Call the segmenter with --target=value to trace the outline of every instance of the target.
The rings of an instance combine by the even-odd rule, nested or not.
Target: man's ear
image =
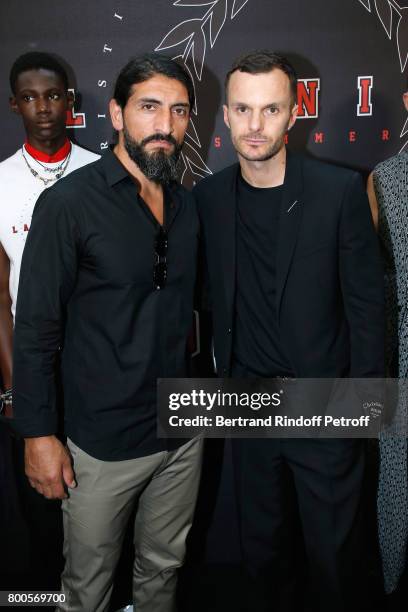
[[[291,129],[296,121],[298,113],[298,104],[295,104],[292,109],[291,112],[289,121],[288,126],[288,131]]]
[[[403,99],[404,105],[407,111],[408,111],[408,91],[403,94]]]
[[[121,107],[114,98],[109,101],[109,110],[112,124],[114,129],[119,132],[123,129],[123,112]]]
[[[67,93],[67,108],[68,110],[72,110],[74,106],[75,98],[74,93],[70,90],[68,90]]]
[[[227,127],[230,129],[230,126],[228,114],[228,107],[225,103],[223,106],[223,115],[224,121]]]
[[[16,114],[20,114],[20,111],[17,102],[16,98],[13,94],[13,96],[10,96],[9,101],[10,108],[12,112]]]

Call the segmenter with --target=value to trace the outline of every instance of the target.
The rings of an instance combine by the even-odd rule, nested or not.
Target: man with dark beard
[[[177,162],[194,102],[193,84],[187,72],[172,59],[146,54],[130,61],[120,72],[110,105],[111,121],[118,134],[118,144],[100,159],[47,190],[37,202],[23,258],[16,317],[14,355],[14,423],[26,443],[26,473],[32,486],[48,499],[63,498],[65,567],[61,581],[66,600],[58,610],[99,612],[108,609],[114,574],[128,518],[137,504],[134,528],[135,556],[133,572],[133,601],[138,612],[173,612],[177,569],[182,564],[196,499],[201,462],[202,440],[172,441],[156,438],[156,382],[158,377],[185,377],[186,340],[191,323],[198,227],[194,200],[176,181]],[[61,355],[67,448],[56,439],[55,363],[59,351]]]

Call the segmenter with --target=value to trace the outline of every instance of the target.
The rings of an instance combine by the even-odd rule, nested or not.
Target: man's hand
[[[71,457],[67,449],[54,435],[48,436],[25,439],[25,471],[31,485],[34,488],[48,499],[62,499],[67,498],[66,487],[75,488],[76,484],[73,470]]]
[[[13,413],[12,404],[7,404],[3,406],[3,411],[2,413],[4,417],[12,419],[11,418],[13,417]]]

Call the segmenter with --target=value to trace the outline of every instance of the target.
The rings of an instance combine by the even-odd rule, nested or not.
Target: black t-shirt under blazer
[[[174,445],[174,441],[158,440],[156,434],[156,382],[158,377],[182,377],[186,375],[186,340],[191,323],[199,226],[194,199],[181,185],[173,184],[165,191],[165,227],[168,233],[167,265],[168,275],[165,287],[160,290],[154,289],[155,242],[159,225],[139,195],[134,181],[112,151],[108,151],[101,159],[78,170],[43,193],[36,205],[22,263],[15,325],[13,394],[16,430],[25,437],[50,435],[57,431],[57,414],[54,366],[60,347],[64,402],[65,432],[78,446],[96,458],[104,460],[123,460],[154,453]]]
[[[233,361],[243,366],[248,373],[257,376],[268,377],[293,375],[289,361],[285,355],[278,327],[276,301],[276,258],[280,205],[283,193],[283,186],[268,188],[259,188],[250,186],[239,172],[237,179],[236,242],[236,258],[237,262],[235,312],[233,347]]]

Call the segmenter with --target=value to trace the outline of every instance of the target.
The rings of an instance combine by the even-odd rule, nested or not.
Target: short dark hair
[[[158,74],[175,79],[184,85],[187,89],[190,107],[190,111],[193,110],[195,102],[195,95],[193,82],[187,70],[180,64],[168,56],[147,53],[132,58],[123,68],[118,75],[115,86],[113,97],[123,110],[131,94],[131,90],[133,85],[147,80]]]
[[[283,56],[268,50],[255,50],[236,59],[226,76],[225,81],[225,91],[227,95],[229,81],[232,74],[237,71],[253,74],[258,74],[267,73],[280,68],[288,77],[290,82],[290,86],[293,102],[295,103],[297,99],[297,75],[295,70],[291,63]]]
[[[13,94],[16,94],[16,85],[19,75],[24,72],[31,70],[38,70],[42,69],[51,71],[58,75],[61,79],[66,90],[68,89],[68,77],[66,71],[59,61],[52,55],[48,53],[35,51],[26,53],[18,57],[13,64],[9,76],[10,86]]]

